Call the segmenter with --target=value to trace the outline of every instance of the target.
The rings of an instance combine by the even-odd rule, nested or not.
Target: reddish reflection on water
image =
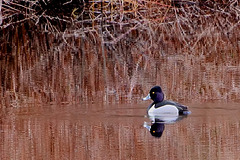
[[[203,104],[190,104],[192,114],[186,118],[174,124],[166,124],[164,132],[161,138],[152,137],[148,130],[142,126],[144,122],[149,122],[148,118],[143,117],[145,116],[147,103],[134,105],[118,105],[112,111],[112,106],[105,106],[105,109],[95,109],[97,106],[89,106],[88,109],[82,109],[81,105],[73,106],[38,106],[37,110],[14,108],[7,110],[5,114],[1,116],[0,130],[1,146],[1,159],[240,159],[240,136],[240,123],[239,118],[240,112],[238,104],[213,104],[209,103]]]

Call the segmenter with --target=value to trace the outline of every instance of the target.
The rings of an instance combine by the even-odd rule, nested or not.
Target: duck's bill
[[[147,95],[147,96],[142,99],[143,100],[147,100],[151,99],[150,94]]]

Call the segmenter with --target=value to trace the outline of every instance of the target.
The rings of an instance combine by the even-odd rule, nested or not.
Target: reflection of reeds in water
[[[236,117],[221,117],[213,114],[214,118],[206,117],[193,118],[187,123],[179,123],[175,125],[166,125],[166,130],[160,140],[153,138],[147,130],[142,127],[142,119],[137,122],[128,118],[114,119],[106,121],[97,119],[99,117],[88,117],[82,120],[78,114],[75,118],[51,117],[46,116],[40,117],[27,117],[21,116],[15,117],[16,119],[7,117],[0,121],[2,130],[1,149],[3,151],[0,157],[2,159],[36,159],[220,159],[239,159],[239,122]]]
[[[167,3],[151,1],[110,1],[108,2],[95,2],[89,6],[89,10],[74,10],[75,5],[64,22],[55,18],[48,18],[53,12],[42,12],[42,18],[46,19],[33,24],[30,20],[12,29],[6,23],[13,25],[6,18],[1,28],[1,45],[1,105],[6,106],[18,106],[23,102],[46,103],[77,103],[81,102],[92,103],[119,103],[129,101],[137,101],[152,85],[161,84],[168,98],[182,100],[239,100],[239,64],[239,31],[237,6],[236,2],[220,5],[214,8],[209,4],[204,6],[199,3],[192,5],[184,5],[179,8],[174,7]],[[7,9],[5,2],[1,11],[10,15],[11,10]],[[30,30],[39,31],[49,31],[45,33],[31,32]],[[91,22],[83,18],[90,18]],[[70,24],[71,14],[73,19]],[[35,24],[40,24],[34,27]]]

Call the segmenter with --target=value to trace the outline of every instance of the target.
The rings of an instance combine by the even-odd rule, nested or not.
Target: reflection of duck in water
[[[151,126],[149,125],[145,122],[144,125],[144,127],[148,129],[152,136],[160,138],[161,137],[163,132],[165,128],[165,124],[163,123],[153,123]]]
[[[186,106],[180,104],[172,101],[164,100],[164,95],[160,86],[155,86],[150,90],[149,95],[142,99],[145,100],[152,99],[154,102],[149,106],[147,110],[148,116],[152,117],[152,116],[156,117],[157,116],[164,116],[164,117],[168,116],[172,117],[172,116],[187,115],[191,113]]]
[[[151,121],[151,125],[148,125],[147,121],[146,123],[145,121],[143,126],[148,129],[152,136],[160,138],[162,135],[165,128],[165,124],[175,123],[176,122],[181,120],[186,117],[188,116],[186,115],[181,115],[183,116],[173,117],[166,117],[150,118],[152,122]]]

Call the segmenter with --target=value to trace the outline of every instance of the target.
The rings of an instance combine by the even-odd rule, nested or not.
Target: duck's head
[[[154,103],[162,102],[164,99],[164,95],[160,86],[156,86],[152,88],[147,96],[144,98],[142,99],[145,100],[151,99],[155,102]]]

